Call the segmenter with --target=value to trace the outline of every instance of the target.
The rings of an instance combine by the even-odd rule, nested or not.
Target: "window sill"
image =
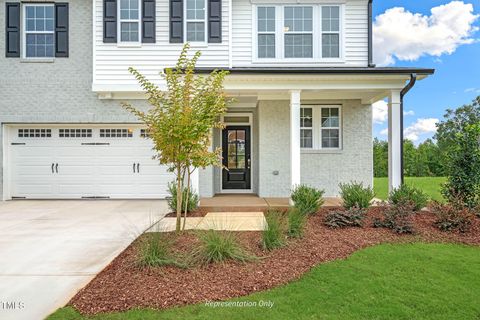
[[[343,149],[301,149],[301,154],[341,154],[343,153]]]
[[[142,47],[142,43],[127,43],[129,42],[122,43],[118,42],[120,43],[117,43],[117,47],[120,48],[138,48]]]
[[[51,63],[55,62],[55,58],[21,58],[20,61],[22,63]]]
[[[283,59],[271,59],[267,58],[263,59],[261,58],[257,58],[253,60],[252,61],[253,64],[344,64],[345,60],[341,58],[339,59],[324,59],[312,58],[300,59],[302,58],[296,59],[287,58]]]

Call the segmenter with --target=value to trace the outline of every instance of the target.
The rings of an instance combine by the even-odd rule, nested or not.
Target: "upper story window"
[[[300,116],[300,146],[304,149],[315,149],[319,150],[324,149],[341,149],[341,129],[340,106],[302,106]]]
[[[313,7],[309,6],[302,7],[298,6],[293,7],[284,7],[284,53],[285,58],[313,58]]]
[[[276,53],[275,52],[276,48],[275,43],[275,30],[276,28],[275,7],[258,7],[258,17],[257,21],[258,39],[258,58],[275,58]]]
[[[140,0],[120,0],[119,3],[119,24],[120,42],[131,42],[136,43],[140,42]]]
[[[206,36],[206,0],[186,0],[186,40],[189,42],[205,42]]]
[[[55,56],[54,27],[54,4],[24,4],[24,50],[26,58],[51,58]]]
[[[325,59],[340,59],[342,50],[340,46],[342,37],[341,32],[342,26],[341,5],[267,5],[256,7],[256,59],[292,59],[296,61],[307,61]]]
[[[340,53],[339,47],[340,43],[340,10],[338,6],[323,6],[322,9],[322,57],[327,58],[338,58]]]

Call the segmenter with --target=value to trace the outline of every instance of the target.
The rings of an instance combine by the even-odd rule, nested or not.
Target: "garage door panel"
[[[168,195],[167,188],[168,183],[174,180],[173,174],[168,171],[166,166],[160,166],[158,160],[153,159],[152,142],[140,137],[140,128],[134,129],[133,135],[102,137],[99,131],[109,125],[91,126],[82,126],[91,131],[88,137],[77,135],[76,131],[80,125],[72,125],[70,129],[66,126],[62,126],[63,137],[58,127],[42,128],[51,132],[50,136],[21,138],[16,127],[12,127],[10,136],[14,138],[15,145],[11,145],[9,154],[10,172],[10,195],[31,198],[71,198],[94,197],[127,198],[164,198]],[[65,130],[70,130],[70,136],[66,137]],[[27,130],[32,130],[25,126],[21,126]],[[76,136],[71,136],[74,131]]]

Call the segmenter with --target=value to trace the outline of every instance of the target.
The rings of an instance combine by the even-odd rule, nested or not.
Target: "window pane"
[[[287,32],[301,32],[305,31],[310,32],[312,31],[312,17],[313,7],[284,7],[284,25]]]
[[[136,22],[122,22],[121,25],[121,41],[124,42],[138,42],[139,40],[139,34],[138,23]]]
[[[285,34],[285,58],[309,58],[313,57],[312,34]]]
[[[339,148],[339,129],[322,129],[322,148]]]
[[[337,32],[340,30],[339,25],[340,25],[339,8],[338,6],[326,6],[322,7],[322,30],[325,32],[333,32],[331,31]]]
[[[259,7],[258,10],[258,19],[257,24],[258,32],[275,32],[275,8],[273,7]]]
[[[187,9],[187,19],[194,20],[203,20],[205,17],[205,1],[203,0],[187,0],[186,11]]]
[[[338,58],[339,56],[339,35],[337,34],[323,34],[322,37],[322,56],[326,58]]]
[[[273,34],[260,34],[258,37],[258,57],[261,58],[275,58],[275,35]]]
[[[26,9],[26,18],[29,19],[33,19],[35,16],[35,7],[31,6],[27,6]]]
[[[188,22],[187,25],[187,41],[197,42],[201,42],[205,41],[205,24],[202,22]]]
[[[26,34],[26,57],[54,57],[54,38],[53,34]]]
[[[301,139],[300,144],[301,148],[313,148],[313,130],[311,129],[301,129],[300,133],[300,137]]]
[[[301,127],[313,127],[313,119],[312,115],[313,113],[313,109],[311,108],[301,108],[301,112],[300,119],[301,123],[300,124]]]

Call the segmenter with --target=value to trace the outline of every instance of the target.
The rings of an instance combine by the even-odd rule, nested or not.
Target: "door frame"
[[[250,172],[250,189],[223,189],[223,167],[220,171],[220,194],[247,194],[254,193],[253,189],[254,177],[254,171],[256,154],[253,151],[254,132],[253,123],[253,113],[249,112],[229,112],[221,117],[221,122],[226,126],[246,126],[250,127],[250,157],[251,161]],[[231,122],[225,121],[225,117],[230,117],[233,116],[248,117],[248,122]],[[220,130],[220,146],[224,147],[223,146],[223,137],[222,130]]]

